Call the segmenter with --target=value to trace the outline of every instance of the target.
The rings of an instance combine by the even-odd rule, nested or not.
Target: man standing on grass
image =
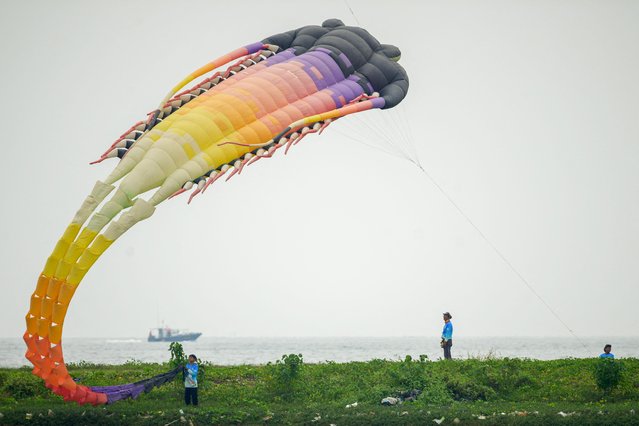
[[[604,353],[600,354],[599,357],[600,358],[605,358],[614,359],[614,354],[611,353],[611,346],[610,344],[606,344],[604,347]]]
[[[183,373],[184,377],[185,395],[185,401],[186,405],[194,404],[192,406],[198,406],[198,386],[197,382],[198,370],[197,358],[194,354],[190,354],[188,358],[188,362],[184,368]]]
[[[452,343],[453,327],[451,320],[453,316],[448,312],[443,313],[443,318],[445,323],[443,329],[441,339],[441,346],[444,351],[444,359],[452,359],[451,352]]]

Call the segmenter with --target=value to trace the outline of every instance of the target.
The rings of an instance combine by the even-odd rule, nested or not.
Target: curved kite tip
[[[290,149],[295,141],[296,138],[295,138],[291,136],[286,144],[286,146],[284,154],[287,155]]]
[[[197,188],[190,196],[187,202],[187,204],[190,204],[194,197],[200,193],[201,192],[200,188]]]
[[[179,190],[175,192],[167,198],[170,199],[171,199],[187,191],[188,190],[184,188],[180,188]]]
[[[100,158],[89,163],[89,165],[92,165],[100,163],[106,159],[107,157],[104,155],[100,157]]]
[[[237,173],[238,169],[234,167],[232,171],[227,177],[225,180],[225,182],[227,182]]]

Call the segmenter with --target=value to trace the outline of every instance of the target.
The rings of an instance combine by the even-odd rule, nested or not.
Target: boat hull
[[[190,341],[194,341],[201,336],[202,333],[187,333],[183,334],[168,336],[159,337],[153,336],[149,336],[148,339],[149,342],[171,342]]]

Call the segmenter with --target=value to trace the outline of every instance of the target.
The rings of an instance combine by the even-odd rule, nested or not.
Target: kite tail
[[[153,377],[136,382],[127,384],[110,386],[94,386],[89,388],[91,391],[106,395],[106,403],[109,404],[128,398],[135,399],[143,393],[148,393],[153,389],[171,381],[181,372],[183,368],[181,365],[172,370]]]
[[[77,384],[69,374],[63,358],[62,341],[63,325],[69,304],[78,286],[88,271],[101,255],[110,247],[112,243],[135,224],[151,216],[155,208],[142,199],[132,200],[118,188],[110,201],[105,203],[99,212],[93,213],[115,187],[102,182],[97,182],[91,193],[85,200],[80,208],[56,245],[38,279],[36,288],[31,298],[30,309],[26,316],[27,329],[23,337],[27,347],[26,358],[34,365],[33,373],[43,379],[47,387],[66,400],[72,400],[82,404],[106,404],[109,400],[107,394],[97,392],[86,386]],[[126,209],[117,220],[113,220],[115,216]],[[107,229],[101,234],[102,229],[108,225]],[[90,216],[89,223],[83,227]]]

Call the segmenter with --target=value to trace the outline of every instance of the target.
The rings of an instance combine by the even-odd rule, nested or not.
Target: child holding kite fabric
[[[185,391],[185,401],[186,405],[192,404],[197,407],[198,403],[198,386],[197,382],[198,370],[197,358],[194,354],[190,354],[188,358],[188,362],[185,366],[183,371]]]

